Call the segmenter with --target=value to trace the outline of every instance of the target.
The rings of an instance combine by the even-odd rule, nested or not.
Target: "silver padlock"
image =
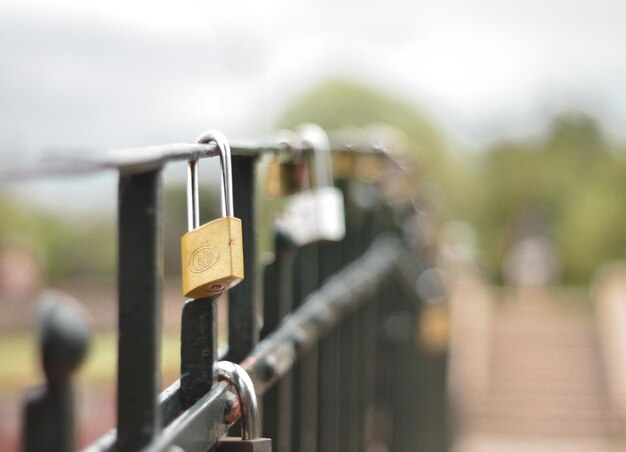
[[[295,244],[300,246],[319,241],[340,241],[345,235],[345,220],[343,195],[340,190],[332,185],[332,163],[330,145],[327,135],[319,126],[312,124],[304,124],[296,128],[303,144],[312,148],[315,184],[310,190],[295,194],[287,198],[283,215],[277,221],[277,227],[290,238]]]
[[[328,137],[324,130],[317,125],[310,123],[300,125],[297,130],[304,144],[312,147],[314,156],[314,172],[316,185],[314,189],[317,207],[317,224],[320,240],[339,241],[345,236],[345,219],[343,194],[339,189],[333,186],[333,175],[331,149]]]
[[[227,361],[221,361],[215,364],[214,371],[214,376],[217,381],[225,381],[234,386],[238,396],[241,415],[242,438],[228,437],[221,438],[217,444],[216,451],[221,452],[272,452],[271,438],[260,438],[261,433],[259,419],[259,413],[256,395],[253,383],[246,371],[237,364]]]

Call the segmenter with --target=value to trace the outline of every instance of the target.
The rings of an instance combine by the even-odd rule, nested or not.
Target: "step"
[[[607,436],[615,433],[615,427],[613,423],[610,419],[559,419],[529,418],[485,417],[474,416],[465,418],[462,425],[462,430],[467,431],[478,432],[495,433],[503,435],[567,435],[568,437],[581,436]]]
[[[583,393],[569,394],[526,392],[498,392],[490,391],[487,395],[481,398],[486,404],[510,407],[517,409],[529,410],[534,409],[541,411],[547,410],[551,411],[560,410],[574,410],[583,409],[588,410],[607,411],[608,407],[607,400],[597,394],[589,394]]]
[[[494,406],[482,403],[480,407],[475,407],[465,413],[462,424],[464,430],[497,432],[511,434],[519,433],[532,434],[540,434],[605,435],[613,433],[616,425],[608,410],[596,409],[581,409],[564,411],[546,406],[541,410],[534,409],[530,410],[521,409],[509,406]]]
[[[579,395],[583,395],[597,397],[604,400],[608,400],[606,390],[603,386],[605,381],[598,375],[579,376],[575,379],[570,379],[564,378],[556,380],[549,379],[539,373],[535,373],[532,378],[527,375],[522,378],[518,375],[513,375],[508,378],[490,378],[486,391],[492,394],[519,393],[526,394],[568,396],[574,397]]]

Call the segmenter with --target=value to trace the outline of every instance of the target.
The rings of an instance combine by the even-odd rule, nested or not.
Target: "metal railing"
[[[346,232],[344,240],[298,246],[280,231],[274,229],[274,259],[261,267],[258,254],[257,169],[262,155],[283,153],[282,146],[232,146],[233,191],[235,214],[243,223],[245,280],[228,292],[228,349],[225,356],[218,356],[216,297],[187,300],[182,308],[181,333],[181,378],[159,395],[163,248],[163,167],[172,161],[208,158],[217,155],[215,144],[176,144],[110,152],[97,160],[54,160],[47,165],[3,175],[5,179],[39,178],[46,175],[71,175],[112,169],[119,172],[118,209],[118,324],[117,427],[86,449],[90,451],[130,451],[211,450],[240,418],[237,393],[231,384],[214,380],[214,365],[220,358],[240,364],[252,379],[261,406],[263,435],[272,439],[274,451],[286,451],[447,450],[445,386],[447,352],[426,353],[419,346],[420,313],[425,302],[416,294],[417,277],[431,266],[411,225],[418,214],[411,202],[388,203],[378,182],[356,182],[352,171],[343,172],[334,182],[344,195]],[[43,354],[47,383],[43,392],[31,393],[27,399],[22,448],[27,451],[74,449],[71,395],[71,374],[79,364],[87,338],[81,334],[79,317],[60,314],[67,306],[58,302],[43,323]],[[378,156],[383,162],[393,162],[391,155],[374,145],[334,145],[333,152],[356,161],[361,156]],[[367,202],[361,202],[365,189]]]

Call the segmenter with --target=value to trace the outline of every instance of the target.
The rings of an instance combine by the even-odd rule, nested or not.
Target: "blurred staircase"
[[[457,451],[609,451],[626,450],[618,435],[618,427],[613,415],[607,392],[601,353],[592,310],[559,300],[545,292],[518,292],[514,300],[509,292],[502,295],[508,302],[496,306],[492,304],[485,334],[483,366],[487,368],[483,374],[484,382],[475,393],[458,406],[458,428],[461,437],[457,445]]]

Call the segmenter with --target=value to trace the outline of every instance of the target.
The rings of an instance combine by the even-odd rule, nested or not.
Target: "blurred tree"
[[[386,94],[352,81],[337,79],[333,79],[324,82],[293,102],[279,118],[278,125],[282,127],[292,127],[307,121],[316,123],[326,130],[333,130],[345,126],[365,126],[374,123],[382,123],[395,126],[404,131],[415,146],[420,147],[430,154],[441,154],[443,150],[443,142],[441,134],[430,120],[418,112],[416,108],[404,100],[394,98]]]
[[[487,271],[496,278],[500,273],[503,252],[521,233],[538,232],[553,240],[558,247],[563,278],[566,283],[586,284],[597,267],[607,261],[626,257],[626,236],[621,229],[626,220],[626,204],[622,201],[626,188],[626,154],[608,141],[597,123],[588,115],[567,113],[555,117],[545,135],[534,140],[500,142],[478,156],[461,152],[448,152],[444,136],[431,121],[407,102],[347,80],[330,80],[316,87],[293,102],[277,120],[278,126],[291,127],[306,121],[316,122],[329,131],[344,127],[385,123],[404,131],[408,140],[408,150],[417,161],[419,168],[414,177],[418,195],[434,203],[443,218],[466,220],[476,227]],[[114,273],[117,250],[114,218],[91,216],[63,218],[34,207],[25,206],[5,193],[0,199],[0,246],[24,243],[38,254],[49,277],[54,278],[91,274],[110,275]],[[170,275],[179,275],[179,239],[186,230],[185,186],[167,186],[165,194],[165,272]],[[203,221],[217,215],[218,191],[201,185]],[[263,224],[269,224],[269,208],[260,212]]]
[[[554,240],[558,246],[563,279],[566,283],[586,284],[595,269],[608,260],[625,257],[626,237],[620,230],[619,224],[626,220],[626,204],[622,202],[621,194],[626,187],[626,162],[623,155],[612,152],[597,123],[590,117],[577,113],[558,115],[553,121],[545,137],[537,142],[499,143],[484,156],[481,177],[480,210],[474,221],[478,228],[482,246],[486,252],[489,269],[494,275],[498,274],[503,250],[513,241],[523,219],[540,216],[542,220],[541,233]]]
[[[626,257],[626,236],[619,227],[626,221],[626,205],[621,198],[626,188],[626,158],[607,141],[596,121],[586,114],[568,112],[555,117],[545,135],[538,140],[504,141],[476,157],[460,152],[446,152],[446,142],[433,123],[408,103],[348,80],[330,80],[316,87],[289,106],[279,118],[278,124],[283,127],[291,127],[303,121],[313,121],[330,131],[345,126],[363,126],[377,122],[387,123],[404,131],[409,139],[409,149],[427,172],[426,181],[433,182],[442,189],[432,190],[425,184],[420,184],[422,192],[436,192],[443,217],[464,219],[476,226],[484,256],[483,261],[489,273],[497,279],[500,275],[503,251],[522,234],[540,234],[554,241],[559,252],[563,280],[568,283],[586,284],[597,267],[608,260]]]
[[[5,194],[0,200],[0,210],[3,214],[0,223],[0,246],[26,246],[37,254],[46,275],[52,279],[71,276],[92,275],[111,275],[114,271],[117,251],[114,219],[105,217],[78,215],[65,220],[54,214],[33,206],[27,206],[12,199]]]
[[[447,144],[443,135],[435,124],[412,104],[403,99],[397,99],[388,94],[349,80],[331,79],[320,84],[294,101],[278,118],[278,127],[293,127],[302,122],[313,122],[330,131],[349,126],[361,127],[377,123],[389,124],[404,132],[408,140],[408,150],[417,163],[419,171],[414,174],[416,187],[421,187],[421,193],[435,203],[439,209],[449,209],[449,212],[466,213],[471,210],[469,195],[475,180],[472,164],[467,155],[446,152]],[[443,187],[443,190],[432,186],[433,182]]]

